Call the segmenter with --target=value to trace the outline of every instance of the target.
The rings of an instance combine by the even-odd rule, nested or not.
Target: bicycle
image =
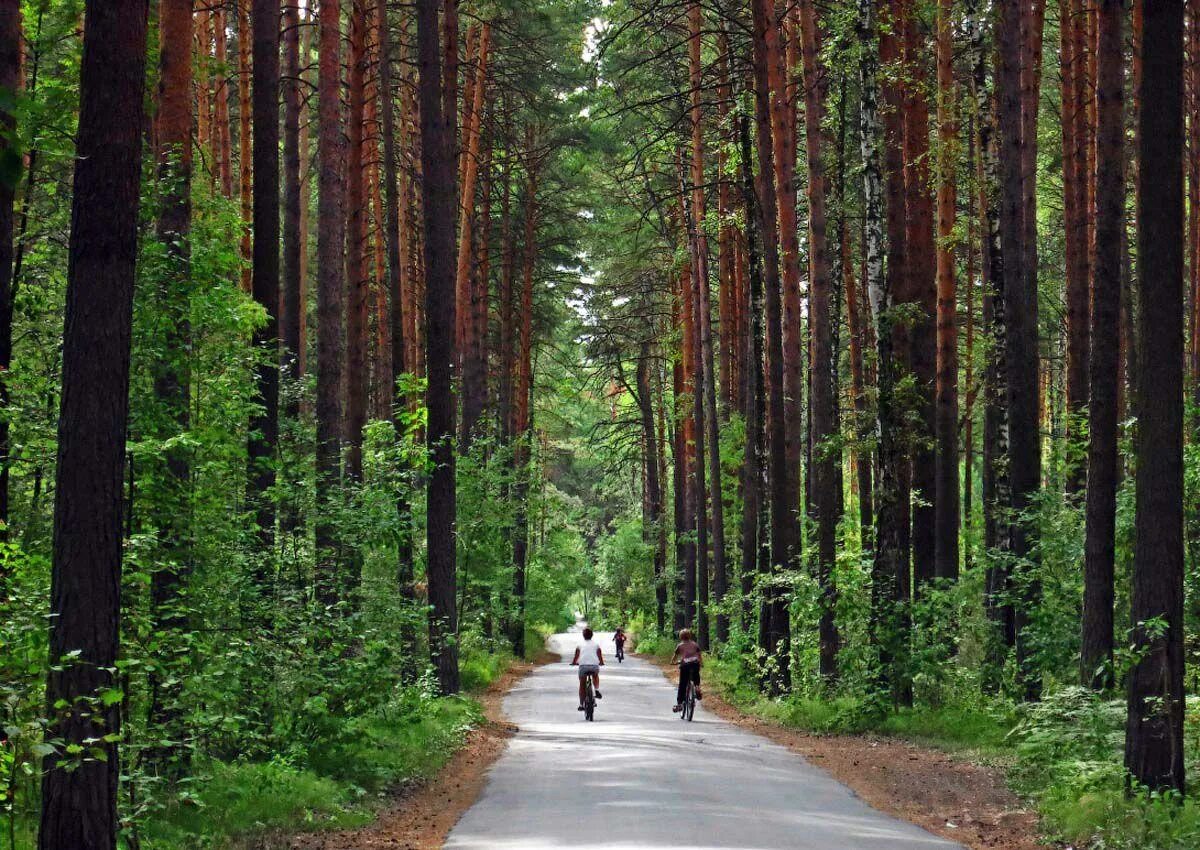
[[[689,722],[693,721],[697,700],[695,683],[689,675],[684,694],[684,700],[681,704],[680,719]],[[682,663],[679,666],[681,676],[686,675]]]
[[[591,675],[587,675],[585,682],[584,709],[584,720],[593,722],[596,703],[594,684]]]
[[[619,663],[623,662],[624,654],[623,643],[617,643],[616,646],[616,657]]]

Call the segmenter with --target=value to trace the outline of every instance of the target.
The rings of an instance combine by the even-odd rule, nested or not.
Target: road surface
[[[671,713],[675,690],[655,667],[630,655],[618,666],[610,634],[598,634],[608,664],[601,671],[602,699],[591,724],[577,710],[576,671],[565,663],[542,666],[516,685],[504,702],[504,713],[520,729],[492,769],[481,797],[453,829],[444,847],[462,850],[802,850],[952,850],[959,846],[870,808],[843,785],[784,748],[722,720],[699,706],[690,725]],[[568,661],[580,636],[565,634],[554,636],[549,647]]]

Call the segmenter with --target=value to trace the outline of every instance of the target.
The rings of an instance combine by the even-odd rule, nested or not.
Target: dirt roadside
[[[1039,840],[1037,815],[1006,787],[1003,772],[938,750],[888,738],[866,735],[816,735],[767,721],[742,712],[713,691],[706,689],[702,705],[722,718],[784,746],[823,769],[873,807],[973,850],[1036,850],[1047,846]],[[675,669],[648,655],[638,655],[659,667],[671,679]]]
[[[475,802],[484,786],[487,771],[504,750],[507,741],[518,729],[504,718],[501,707],[503,698],[514,685],[537,666],[559,660],[557,655],[546,653],[534,662],[517,662],[479,697],[487,721],[469,733],[464,744],[439,772],[431,779],[403,789],[379,814],[374,822],[360,829],[302,835],[291,838],[285,846],[293,850],[438,850],[462,814]]]

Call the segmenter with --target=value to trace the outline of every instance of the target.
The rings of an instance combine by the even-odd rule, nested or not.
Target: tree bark
[[[454,231],[455,191],[454,108],[446,110],[442,99],[447,96],[447,79],[456,80],[457,64],[453,51],[444,55],[439,46],[438,7],[436,0],[417,0],[417,17],[422,178],[421,183],[424,214],[424,256],[426,277],[427,397],[427,442],[432,464],[427,493],[427,570],[431,610],[429,622],[430,650],[442,694],[458,693],[459,685],[457,642],[455,527],[456,505],[454,440],[456,407],[454,391],[456,311],[454,301]],[[448,0],[447,11],[449,18],[454,0]]]
[[[812,335],[811,406],[813,453],[812,469],[814,506],[817,519],[817,574],[821,596],[819,628],[819,666],[822,677],[827,681],[837,678],[839,639],[835,616],[837,594],[834,573],[836,562],[838,512],[837,457],[830,442],[836,436],[833,329],[835,317],[832,307],[832,273],[827,234],[826,198],[828,186],[823,160],[824,131],[822,127],[827,78],[818,56],[820,40],[815,0],[801,0],[799,7],[801,51],[804,77],[806,156],[808,169],[807,198],[809,209],[809,262],[810,284],[809,321]]]
[[[190,395],[189,378],[191,266],[190,239],[192,160],[193,0],[162,0],[159,7],[159,80],[156,125],[160,215],[155,228],[166,253],[167,267],[159,288],[160,306],[165,316],[161,355],[155,361],[153,380],[154,398],[161,411],[155,435],[163,444],[161,461],[155,458],[157,485],[148,509],[158,536],[160,564],[150,579],[154,629],[163,635],[166,648],[163,669],[151,671],[149,721],[162,731],[162,741],[182,741],[186,731],[181,727],[180,631],[187,625],[181,598],[192,564],[189,498],[190,462],[187,451],[173,438],[188,430],[190,421]],[[187,751],[176,744],[152,747],[148,760],[170,779],[179,777]]]
[[[710,284],[708,270],[708,243],[701,226],[705,219],[703,130],[701,103],[702,86],[701,45],[702,12],[698,1],[689,6],[690,35],[689,42],[689,64],[691,87],[692,150],[691,167],[692,198],[690,223],[695,236],[692,240],[696,271],[694,279],[700,374],[703,391],[704,436],[707,442],[708,475],[710,484],[712,559],[712,596],[716,610],[716,637],[719,642],[726,642],[729,632],[729,617],[722,607],[728,586],[727,564],[724,534],[724,515],[714,346],[712,339],[712,317]]]
[[[481,328],[477,315],[480,291],[475,275],[481,260],[472,249],[476,239],[475,200],[481,156],[482,118],[487,101],[489,56],[491,28],[486,22],[480,29],[474,78],[471,88],[472,102],[465,131],[465,141],[462,192],[459,214],[459,232],[460,244],[456,275],[456,292],[464,293],[458,304],[465,314],[459,318],[463,329],[463,407],[460,434],[460,450],[465,453],[477,431],[486,403],[486,347],[482,336],[486,333],[486,321]],[[477,228],[484,231],[490,223],[481,215]]]
[[[280,160],[279,147],[280,21],[278,0],[253,0],[252,15],[253,43],[253,113],[255,129],[253,143],[253,250],[252,295],[266,313],[266,323],[254,332],[254,347],[270,348],[273,356],[259,363],[256,378],[259,409],[251,418],[249,450],[249,501],[256,510],[256,519],[265,560],[274,543],[275,507],[269,494],[275,483],[275,454],[279,431],[279,369],[277,357],[280,278]],[[266,579],[265,563],[259,570],[259,579]]]
[[[0,541],[9,539],[10,510],[9,489],[11,453],[9,414],[10,394],[7,377],[11,367],[14,281],[14,216],[16,189],[20,174],[10,174],[6,180],[0,182]],[[9,160],[14,146],[11,137],[16,130],[16,117],[11,103],[21,89],[22,53],[21,11],[19,0],[3,0],[0,4],[0,90],[8,99],[0,109],[0,157]],[[5,595],[4,570],[0,570],[0,596]]]
[[[252,68],[252,37],[251,6],[254,0],[233,0],[236,4],[238,56],[239,150],[239,183],[243,231],[240,247],[244,264],[241,277],[242,290],[248,293],[252,292],[252,228],[253,210],[252,171]]]
[[[936,576],[936,383],[937,349],[936,319],[937,307],[937,262],[934,237],[935,211],[929,163],[929,104],[927,96],[926,45],[917,20],[913,0],[896,0],[894,24],[902,29],[902,65],[906,80],[900,87],[903,120],[904,224],[905,301],[912,304],[913,319],[908,326],[909,363],[915,384],[916,416],[911,453],[911,515],[912,593],[917,596],[922,586]]]
[[[512,643],[517,656],[523,656],[525,649],[526,576],[529,548],[528,493],[530,482],[533,434],[530,408],[533,376],[532,345],[533,282],[537,251],[538,199],[538,164],[534,159],[533,149],[535,137],[530,127],[525,135],[528,156],[524,232],[524,249],[516,380],[514,407],[515,523],[513,545],[514,576],[513,592],[516,611],[513,621]]]
[[[955,171],[958,147],[952,30],[953,0],[939,0],[937,23],[938,138],[937,243],[936,269],[937,285],[937,341],[935,511],[935,577],[955,581],[959,572],[959,539],[960,505],[958,435],[958,328],[954,233],[957,201]]]
[[[1092,265],[1091,319],[1089,376],[1090,390],[1088,406],[1089,438],[1087,472],[1085,553],[1080,672],[1082,685],[1102,690],[1113,684],[1115,519],[1117,478],[1119,318],[1121,291],[1125,194],[1123,89],[1124,85],[1122,18],[1124,14],[1123,0],[1101,0],[1098,6],[1097,81],[1097,175],[1095,219],[1096,239]]]
[[[1066,291],[1066,364],[1065,387],[1068,435],[1074,435],[1087,412],[1089,391],[1088,381],[1090,333],[1089,326],[1089,249],[1087,242],[1087,184],[1085,146],[1086,142],[1085,69],[1086,54],[1083,46],[1084,18],[1081,0],[1060,0],[1060,49],[1063,164],[1063,206]],[[1069,453],[1068,457],[1072,462],[1067,475],[1067,491],[1075,494],[1083,488],[1086,478],[1086,466]]]
[[[300,141],[304,83],[301,79],[301,52],[299,6],[293,3],[285,3],[283,13],[283,69],[282,92],[284,105],[282,163],[283,173],[282,282],[280,305],[280,320],[281,364],[288,381],[299,380],[303,300],[302,260],[306,247],[302,238],[301,221],[304,203]],[[291,390],[284,413],[285,417],[293,420],[299,413],[298,394]]]
[[[1137,401],[1138,421],[1135,543],[1131,600],[1134,665],[1129,675],[1125,765],[1136,784],[1184,792],[1183,513],[1183,186],[1182,155],[1184,124],[1182,99],[1183,0],[1166,0],[1143,5],[1142,72],[1139,91],[1138,163],[1154,163],[1154,168],[1138,168],[1138,317],[1141,354]]]
[[[764,589],[764,622],[760,627],[761,645],[770,665],[765,678],[766,690],[774,695],[784,692],[790,684],[790,621],[788,607],[779,582],[779,574],[790,567],[799,540],[797,514],[798,496],[797,472],[789,471],[784,396],[783,314],[779,274],[779,232],[778,203],[772,177],[775,171],[772,143],[770,65],[778,60],[778,34],[769,0],[753,0],[753,59],[756,142],[758,166],[759,227],[762,235],[766,319],[767,361],[768,460],[770,487],[771,543],[771,572]]]
[[[346,307],[346,382],[345,437],[347,444],[345,477],[352,483],[362,481],[363,434],[367,419],[369,277],[367,263],[368,220],[364,162],[365,96],[367,54],[366,43],[368,26],[366,0],[352,0],[349,21],[348,53],[347,174],[346,211],[347,215],[346,246],[345,250],[348,300]]]
[[[1001,247],[1004,256],[1005,342],[1008,376],[1006,398],[1009,422],[1008,470],[1011,484],[1011,514],[1007,524],[1013,561],[1020,566],[1011,576],[1022,604],[1016,606],[1016,642],[1018,682],[1025,700],[1036,700],[1040,695],[1040,673],[1035,667],[1027,626],[1040,596],[1037,574],[1031,562],[1036,559],[1037,519],[1028,515],[1040,485],[1041,463],[1040,454],[1036,274],[1029,264],[1026,181],[1026,149],[1034,140],[1026,137],[1021,86],[1021,71],[1026,52],[1022,37],[1027,22],[1023,19],[1032,13],[1018,0],[1001,0],[997,32],[997,127],[999,142],[1000,196],[999,216]]]
[[[338,543],[334,522],[341,475],[342,421],[345,344],[344,327],[345,164],[346,145],[341,100],[340,0],[320,0],[318,104],[318,201],[317,266],[316,487],[316,596],[321,605],[332,606],[338,602],[341,590]]]
[[[62,392],[59,418],[50,603],[49,669],[45,702],[53,711],[46,737],[104,754],[67,770],[54,753],[45,759],[38,850],[113,850],[117,845],[117,794],[120,770],[117,742],[121,732],[119,701],[104,701],[93,711],[90,701],[117,686],[113,673],[120,639],[123,486],[140,180],[148,5],[146,0],[88,0],[86,8],[80,76],[80,114],[77,132],[62,360]]]

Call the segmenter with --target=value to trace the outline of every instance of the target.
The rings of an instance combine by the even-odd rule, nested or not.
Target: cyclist
[[[627,637],[622,628],[617,628],[613,638],[615,645],[618,660],[622,660],[624,656],[624,647]]]
[[[688,681],[694,682],[696,699],[702,699],[700,687],[701,682],[700,673],[703,661],[701,649],[695,638],[694,633],[689,629],[682,629],[679,635],[680,641],[675,650],[671,660],[673,664],[678,660],[680,672],[676,703],[673,709],[675,713],[681,712],[686,695]]]
[[[602,698],[599,688],[599,668],[605,664],[600,646],[593,638],[594,634],[591,628],[585,627],[582,632],[583,642],[576,647],[571,665],[579,667],[578,675],[579,681],[579,703],[578,710],[583,712],[586,692],[586,682],[589,676],[592,680],[596,699]]]

